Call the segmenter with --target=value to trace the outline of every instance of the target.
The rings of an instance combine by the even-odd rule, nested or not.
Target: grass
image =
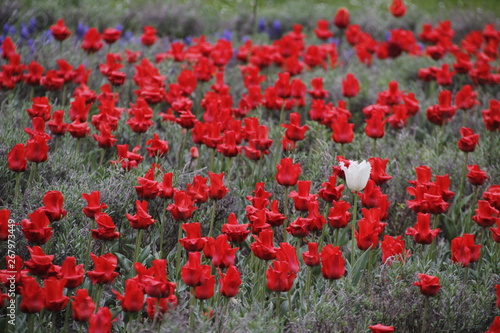
[[[481,250],[482,266],[473,264],[466,279],[464,269],[450,262],[450,240],[464,233],[475,208],[472,186],[466,183],[464,201],[455,200],[440,220],[441,233],[438,239],[435,260],[429,261],[427,251],[408,237],[404,237],[411,256],[406,264],[379,264],[380,249],[373,250],[373,262],[366,255],[365,269],[359,271],[360,283],[353,283],[350,277],[357,272],[348,262],[347,276],[331,283],[323,279],[318,268],[312,270],[313,286],[308,296],[304,291],[309,269],[303,264],[289,296],[284,292],[280,297],[281,306],[276,316],[277,296],[257,282],[263,277],[253,270],[248,238],[237,253],[237,264],[243,279],[240,293],[226,304],[213,299],[196,305],[195,327],[189,327],[189,289],[174,272],[175,268],[178,223],[168,214],[163,214],[164,203],[158,199],[150,201],[149,212],[155,219],[166,219],[165,246],[168,252],[169,276],[177,282],[178,307],[167,315],[161,332],[209,331],[236,332],[288,331],[293,332],[366,332],[368,326],[378,323],[395,326],[396,331],[420,332],[424,298],[413,285],[419,272],[439,276],[442,288],[438,295],[430,300],[431,310],[428,314],[427,332],[484,332],[499,313],[494,306],[494,285],[500,283],[498,265],[499,245],[489,240]],[[408,181],[415,178],[415,167],[426,164],[436,175],[450,174],[451,190],[457,192],[464,158],[456,146],[462,121],[460,110],[441,136],[440,129],[426,120],[425,110],[436,103],[440,88],[416,80],[418,69],[438,64],[429,58],[404,55],[394,60],[375,60],[371,68],[360,64],[348,49],[341,56],[342,66],[326,72],[318,68],[298,75],[309,88],[312,77],[322,76],[331,101],[336,105],[341,96],[341,81],[347,73],[353,73],[360,81],[361,93],[349,102],[355,125],[355,139],[344,151],[345,157],[356,161],[372,157],[372,140],[364,135],[363,107],[374,103],[379,92],[386,90],[389,82],[395,80],[399,82],[399,89],[414,93],[420,104],[420,111],[403,130],[386,129],[386,135],[377,142],[377,156],[389,159],[387,171],[394,178],[381,188],[391,202],[385,235],[401,235],[416,222],[416,215],[406,206]],[[48,161],[40,165],[38,180],[28,187],[28,175],[23,175],[19,205],[13,206],[15,174],[7,168],[6,158],[0,159],[0,208],[8,208],[17,223],[42,204],[43,193],[56,189],[64,195],[64,208],[69,212],[64,220],[53,224],[55,240],[50,244],[55,264],[61,264],[65,257],[74,256],[83,263],[91,221],[81,212],[85,204],[80,194],[98,191],[122,238],[104,245],[99,241],[92,242],[92,251],[98,254],[102,246],[118,256],[120,276],[114,284],[104,289],[102,306],[108,306],[119,320],[113,328],[124,332],[120,306],[111,290],[123,291],[125,280],[133,276],[132,259],[137,232],[129,227],[125,214],[134,212],[136,178],[143,176],[155,160],[147,156],[137,169],[126,172],[109,164],[99,165],[101,151],[91,137],[85,137],[77,146],[75,139],[66,135],[59,139],[58,149],[51,140]],[[141,6],[136,2],[107,1],[104,5],[96,1],[83,2],[50,0],[46,2],[12,1],[7,4],[19,9],[8,18],[13,25],[38,14],[39,29],[45,29],[63,16],[71,28],[79,22],[103,28],[121,23],[139,37],[142,25],[151,24],[158,27],[162,40],[146,53],[151,58],[156,52],[164,52],[170,40],[203,33],[211,40],[225,28],[234,29],[233,46],[240,46],[239,37],[250,32],[251,2],[209,1],[151,2]],[[388,15],[385,2],[377,1],[370,8],[363,2],[350,1],[347,5],[352,11],[352,20],[367,28],[376,38],[383,38],[386,29],[402,26],[419,31],[421,23],[451,17],[457,30],[457,38],[485,23],[479,7],[497,22],[498,3],[494,1],[457,2],[437,1],[408,2],[408,15],[399,22]],[[257,162],[238,156],[229,171],[222,156],[217,156],[213,172],[226,171],[225,182],[230,191],[219,203],[215,218],[217,231],[226,222],[228,214],[234,211],[240,223],[247,223],[245,208],[257,182],[261,180],[274,199],[282,200],[285,189],[275,181],[275,149],[284,131],[278,125],[279,113],[261,108],[250,113],[270,128],[269,137],[275,140],[259,176]],[[303,116],[310,129],[296,151],[282,155],[291,157],[302,166],[301,180],[312,180],[311,193],[316,193],[327,179],[341,149],[331,141],[331,131]],[[196,174],[207,176],[210,153],[206,146],[200,146],[200,159],[190,162],[186,148],[182,168],[178,168],[177,152],[181,149],[181,127],[159,122],[158,111],[168,109],[163,102],[155,111],[155,124],[142,138],[142,145],[155,132],[170,143],[170,152],[160,162],[165,172],[174,172],[174,187],[184,190]],[[500,92],[493,87],[477,86],[480,105],[471,112],[468,123],[481,137],[478,149],[470,154],[469,163],[477,164],[490,175],[479,193],[500,180],[500,155],[492,153],[500,143],[499,134],[486,131],[480,112],[487,107],[490,99],[500,99]],[[307,2],[259,1],[258,14],[270,22],[275,19],[282,19],[284,32],[295,22],[304,24],[308,44],[317,43],[311,31],[317,18],[331,18],[339,3],[321,1]],[[29,90],[20,84],[12,91],[0,91],[0,156],[4,157],[16,143],[27,141],[28,135],[22,130],[31,124],[25,110],[30,107]],[[62,56],[75,66],[87,62],[94,69],[88,86],[97,92],[107,80],[97,72],[97,62],[104,62],[104,50],[90,60],[72,39],[64,44]],[[158,255],[159,227],[157,223],[144,233],[139,262],[149,265]],[[48,68],[55,68],[54,60],[60,57],[55,43],[38,37],[36,59]],[[235,102],[245,93],[238,67],[234,61],[226,67],[225,78]],[[126,108],[135,101],[131,79],[133,65],[126,65],[128,84],[122,88],[118,106]],[[204,236],[208,233],[212,206],[210,201],[200,205],[191,221],[202,222]],[[119,144],[135,145],[137,137],[126,124],[124,115],[115,134]],[[180,69],[178,65],[165,62],[157,65],[168,83],[174,82]],[[18,228],[16,232],[17,252],[25,260],[29,258],[24,237]],[[274,84],[280,69],[274,66],[263,70],[267,77],[263,88]],[[114,46],[113,53],[127,48],[144,51],[138,39]],[[57,92],[51,95],[52,110],[69,109]],[[454,94],[470,80],[456,77],[449,88]],[[348,252],[350,229],[341,231],[339,244]],[[47,314],[38,316],[37,330],[42,332],[51,320]],[[144,320],[132,329],[147,333],[152,330],[150,322]],[[23,60],[35,57],[26,45],[18,48]],[[195,93],[193,100],[199,102],[201,95],[210,89],[205,83]],[[299,255],[308,249],[305,242],[294,239]],[[457,13],[470,12],[473,7],[476,14],[461,22]],[[25,331],[24,315],[18,313],[16,326]],[[110,149],[105,156],[105,162],[116,159],[116,149]],[[272,42],[264,33],[251,37],[264,43]],[[473,224],[477,242],[483,230]],[[280,228],[276,233],[276,245],[284,238]],[[63,317],[62,312],[57,317],[58,329],[62,329]],[[292,221],[301,214],[293,210],[288,218]],[[352,197],[346,189],[343,199],[352,203]],[[453,63],[454,58],[448,55],[441,62]],[[305,108],[298,111],[306,115],[310,102],[309,97]],[[93,289],[87,278],[82,287]],[[333,244],[333,235],[328,235],[325,242]],[[203,313],[214,310],[212,319]],[[0,315],[0,323],[5,323],[6,315]],[[327,203],[321,202],[320,211],[324,211]],[[93,105],[90,116],[99,111]],[[44,90],[38,89],[34,94],[43,95]],[[441,153],[435,149],[441,143]]]

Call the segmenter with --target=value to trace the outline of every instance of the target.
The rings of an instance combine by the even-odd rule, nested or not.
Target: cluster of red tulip
[[[354,245],[371,256],[380,245],[382,265],[406,264],[411,256],[401,235],[383,235],[391,205],[384,184],[393,178],[385,172],[390,159],[369,157],[366,169],[344,157],[344,145],[354,141],[355,127],[347,102],[339,100],[336,107],[328,101],[329,91],[324,86],[322,77],[313,77],[310,90],[298,75],[315,67],[334,68],[341,65],[337,45],[327,41],[338,32],[351,45],[361,63],[371,66],[374,54],[378,59],[396,58],[403,53],[440,60],[449,52],[457,63],[419,69],[418,79],[447,87],[453,83],[455,75],[468,75],[474,86],[464,85],[456,92],[453,105],[452,90],[440,90],[437,104],[427,108],[426,115],[429,121],[442,127],[451,122],[458,109],[463,110],[463,121],[457,146],[466,156],[464,176],[457,196],[463,196],[466,178],[474,189],[475,214],[471,219],[484,230],[468,225],[469,232],[450,240],[451,261],[467,268],[481,259],[481,249],[491,238],[484,236],[479,244],[475,244],[475,235],[486,235],[489,228],[493,242],[500,243],[500,185],[491,185],[477,201],[479,188],[489,178],[479,165],[468,165],[468,158],[479,143],[479,135],[466,126],[466,117],[478,104],[478,86],[500,84],[500,76],[492,62],[499,58],[500,33],[490,23],[481,31],[471,32],[457,44],[453,43],[454,32],[449,21],[442,22],[435,28],[425,23],[418,37],[406,29],[391,30],[388,40],[378,42],[358,25],[350,24],[349,12],[341,7],[333,22],[337,29],[330,30],[328,20],[319,20],[314,33],[321,44],[308,45],[300,24],[272,44],[258,45],[249,40],[234,51],[230,41],[221,39],[212,44],[203,36],[193,39],[193,43],[172,42],[166,52],[155,53],[155,65],[140,52],[125,50],[126,65],[122,53],[105,53],[105,62],[95,66],[109,83],[94,91],[92,70],[81,64],[75,68],[63,58],[56,61],[58,68],[46,70],[37,61],[24,65],[13,41],[8,36],[1,45],[2,56],[7,62],[0,71],[0,89],[11,90],[21,83],[57,93],[72,88],[71,104],[59,103],[44,96],[31,98],[32,106],[26,110],[32,125],[24,129],[30,139],[13,146],[7,156],[8,169],[17,173],[15,207],[23,172],[31,169],[27,189],[35,179],[38,165],[48,160],[51,150],[57,149],[58,138],[68,133],[79,143],[91,135],[102,152],[100,165],[106,160],[127,172],[145,162],[152,163],[144,177],[137,177],[135,213],[124,216],[138,233],[132,263],[136,275],[117,272],[118,258],[111,249],[114,241],[122,237],[97,191],[81,195],[88,205],[81,210],[91,220],[85,257],[66,257],[60,266],[54,264],[51,244],[57,236],[52,227],[66,216],[63,193],[49,190],[43,197],[43,206],[35,210],[19,223],[31,258],[15,257],[15,267],[0,271],[0,282],[7,287],[9,274],[15,271],[16,293],[21,295],[20,311],[29,314],[29,329],[33,330],[33,316],[44,309],[54,314],[65,310],[67,330],[69,313],[76,322],[88,322],[89,332],[110,331],[114,321],[112,313],[102,298],[104,287],[112,290],[124,313],[138,313],[141,321],[144,308],[153,325],[161,322],[165,313],[177,305],[176,287],[180,282],[191,288],[191,299],[206,300],[214,297],[216,289],[225,298],[236,297],[244,280],[242,263],[236,245],[248,243],[252,254],[250,268],[255,270],[257,292],[265,300],[264,285],[277,294],[277,311],[279,315],[280,293],[290,291],[302,266],[320,266],[323,278],[330,280],[342,279],[346,274],[344,251],[350,252],[352,269],[357,255]],[[265,190],[265,182],[257,182],[245,210],[248,223],[238,223],[238,211],[216,220],[217,205],[231,189],[224,186],[231,183],[231,167],[220,173],[215,173],[215,154],[219,153],[232,163],[243,152],[247,159],[259,161],[259,174],[275,140],[270,133],[273,111],[280,111],[279,125],[285,129],[281,139],[281,148],[272,153],[277,162],[275,180],[285,194],[281,201]],[[437,246],[439,216],[447,212],[454,195],[449,174],[432,176],[429,166],[416,166],[416,180],[409,180],[407,207],[417,214],[415,225],[405,231],[417,244]],[[375,103],[362,108],[365,121],[364,134],[375,141],[372,155],[376,155],[376,140],[385,136],[386,122],[395,130],[405,129],[409,118],[419,113],[420,105],[413,92],[400,91],[398,81],[391,81],[386,91],[379,92]],[[313,181],[303,179],[301,163],[281,155],[299,150],[299,142],[312,135],[308,125],[304,125],[306,116],[330,129],[333,142],[340,145],[332,173],[315,194]],[[210,151],[207,178],[197,173],[184,189],[174,188],[174,172],[163,172],[170,148],[165,136],[156,132],[155,120],[159,129],[164,121],[172,132],[180,127],[174,160],[181,168],[185,163],[186,144],[190,145],[191,163],[199,157],[199,149]],[[86,53],[102,55],[103,39],[109,46],[121,38],[121,31],[110,27],[101,33],[95,28],[89,28],[80,45]],[[168,278],[164,238],[167,215],[179,225],[175,269]],[[139,259],[143,232],[158,224],[161,232],[152,249],[159,248],[149,268]],[[237,103],[224,79],[225,68],[238,61],[245,90]],[[482,114],[486,130],[500,132],[500,102],[493,99]],[[416,284],[426,299],[435,296],[441,288],[438,277],[419,273]],[[354,73],[347,73],[339,88],[345,98],[354,99],[362,88]],[[194,221],[194,212],[210,199],[213,203],[211,221],[206,224]],[[53,37],[61,44],[72,35],[62,19],[50,27]],[[8,240],[10,211],[4,208],[0,213],[0,241]],[[168,81],[160,70],[162,61],[180,65],[176,79]],[[140,40],[144,47],[152,47],[159,38],[154,28],[147,26]],[[129,109],[116,106],[127,97],[120,86],[136,85]],[[394,0],[388,9],[396,17],[402,17],[407,10],[402,0]],[[351,250],[341,247],[339,232],[346,233],[349,224],[353,233]],[[282,68],[274,82],[260,71],[275,66]],[[149,208],[158,197],[165,207],[157,217]],[[374,332],[394,332],[394,327],[379,324],[368,327]],[[271,120],[247,115],[268,109]],[[354,208],[346,200],[345,186],[354,192]],[[356,218],[358,197],[361,203],[362,219]],[[109,161],[111,147],[116,147],[116,160]],[[90,289],[81,287],[86,277],[94,286]],[[112,133],[126,133],[123,122],[132,130],[124,137]],[[93,239],[101,254],[91,253]],[[364,173],[367,181],[352,183]],[[1,307],[9,296],[0,293]],[[117,287],[116,280],[122,274],[123,284]],[[500,325],[498,316],[491,331]],[[138,141],[131,147],[131,135]],[[305,290],[311,288],[309,276]],[[497,308],[500,289],[497,284]],[[418,40],[428,45],[421,48]],[[169,107],[159,112],[165,103]]]

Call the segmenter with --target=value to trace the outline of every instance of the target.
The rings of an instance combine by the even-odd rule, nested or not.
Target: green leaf
[[[352,280],[353,285],[356,286],[361,276],[362,271],[366,268],[370,254],[372,250],[367,250],[363,252],[363,253],[354,264],[354,265],[351,272]]]

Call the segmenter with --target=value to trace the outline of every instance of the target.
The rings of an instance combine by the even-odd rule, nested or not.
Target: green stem
[[[92,232],[91,230],[95,228],[95,220],[92,220],[90,229],[89,230],[88,238],[87,243],[87,248],[85,258],[84,257],[85,263],[85,267],[87,271],[89,267],[89,262],[90,254],[92,239]]]
[[[435,257],[435,251],[437,244],[437,237],[431,244],[431,246],[429,250],[429,256],[431,261],[434,261]],[[433,220],[433,224],[432,229],[436,229],[439,223],[439,215],[435,214]]]
[[[139,133],[137,137],[137,141],[136,146],[141,146],[142,140],[142,133]]]
[[[289,310],[289,319],[293,318],[292,317],[293,312],[292,311],[291,293],[291,288],[287,293],[288,304]]]
[[[195,294],[195,287],[191,287],[190,292],[191,293],[190,297],[190,301],[189,308],[190,306],[189,323],[189,327],[191,331],[193,331],[195,322],[194,321],[194,306],[196,301]]]
[[[354,202],[353,206],[352,223],[351,225],[352,229],[351,251],[351,268],[352,266],[353,268],[355,255],[354,256],[355,244],[356,240],[355,239],[355,234],[357,219],[356,214],[357,216],[357,192],[354,191]]]
[[[134,263],[137,262],[140,250],[141,243],[142,241],[143,229],[139,229],[138,235],[136,241],[134,255]]]
[[[210,154],[209,169],[210,171],[215,172],[214,167],[215,151],[215,149],[210,149]]]
[[[18,172],[16,176],[16,180],[14,192],[14,208],[17,208],[18,203],[19,191],[21,176],[22,175],[21,172]]]
[[[281,306],[280,301],[281,303],[280,296],[280,292],[276,292],[276,314],[280,323],[280,327],[281,325]]]
[[[57,319],[57,312],[51,312],[52,322],[51,332],[54,333],[56,329]]]
[[[160,246],[159,255],[160,259],[163,258],[164,254],[163,253],[163,244],[165,229],[166,222],[167,216],[166,214],[167,200],[164,200],[164,204],[162,213],[163,215],[163,219],[161,219],[160,232]]]
[[[33,333],[34,331],[34,326],[35,314],[33,313],[29,313],[27,314],[28,318],[28,333]]]
[[[178,168],[181,169],[183,160],[183,154],[185,146],[186,140],[187,135],[185,131],[182,131],[182,138],[181,145],[180,149],[178,153]]]
[[[335,230],[335,234],[334,245],[339,246],[340,244],[339,234],[340,232],[340,228],[336,228]]]
[[[462,176],[460,181],[459,194],[459,199],[463,196],[464,192],[465,181],[467,173],[468,160],[469,154],[467,153],[465,153],[465,159],[464,166],[462,172]]]
[[[471,266],[468,266],[465,268],[464,279],[463,283],[466,284],[467,284],[468,279],[469,267]]]
[[[72,301],[71,299],[72,291],[73,291],[72,289],[68,289],[67,296],[69,299],[68,303],[66,307],[65,317],[64,326],[64,332],[68,332],[69,315],[71,311],[71,305]]]
[[[214,200],[212,209],[211,218],[210,227],[208,237],[212,237],[213,230],[214,226],[215,217],[217,206],[217,201],[219,200]]]
[[[100,158],[99,166],[102,166],[104,161],[106,150],[103,148],[102,147]]]
[[[306,282],[305,294],[307,298],[306,301],[308,304],[308,300],[310,295],[311,282],[312,278],[312,273],[313,267],[309,266],[308,268],[308,272]]]
[[[377,144],[377,139],[373,139],[372,152],[372,153],[375,158],[376,154],[377,147],[376,142]]]
[[[181,253],[182,255],[181,249],[182,251],[181,245],[179,241],[182,237],[182,223],[179,223],[178,232],[178,237],[176,253],[176,268],[175,272],[178,277],[178,275],[180,271]]]
[[[285,220],[283,224],[283,230],[284,238],[284,242],[287,242],[287,233],[286,229],[288,225],[288,219],[289,221],[288,214],[288,203],[289,187],[287,186],[285,186],[284,199],[283,197],[284,203],[284,213],[283,213],[286,219]]]
[[[422,319],[421,333],[425,333],[426,332],[427,316],[428,309],[429,297],[427,296],[425,296],[424,306],[423,321]]]

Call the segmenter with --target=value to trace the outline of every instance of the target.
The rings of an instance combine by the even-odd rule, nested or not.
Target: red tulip
[[[167,263],[165,259],[152,260],[152,274],[148,276],[142,278],[141,284],[142,282],[144,285],[144,290],[149,296],[157,298],[164,298],[169,297],[175,293],[176,283],[168,282],[167,275]]]
[[[493,240],[497,243],[500,243],[500,219],[497,219],[496,224],[496,228],[491,227],[490,230],[491,231]]]
[[[334,247],[333,245],[329,244],[322,248],[322,250],[320,255],[321,259],[321,266],[322,274],[325,279],[339,279],[345,275],[345,261],[343,257],[339,246]]]
[[[481,245],[474,245],[474,234],[463,234],[462,237],[457,237],[451,241],[451,248],[452,256],[451,258],[452,262],[460,263],[463,267],[467,267],[470,263],[478,260],[480,255],[480,251]]]
[[[53,25],[49,28],[54,38],[55,39],[62,42],[62,41],[66,39],[71,35],[71,31],[65,26],[64,19],[61,18]]]
[[[300,126],[300,114],[295,112],[291,113],[290,114],[290,124],[282,124],[281,126],[285,128],[286,128],[285,135],[289,140],[296,141],[300,141],[304,139],[305,135],[305,132],[310,128],[306,125]]]
[[[207,201],[209,197],[209,186],[206,185],[208,178],[203,177],[200,175],[196,175],[193,179],[193,180],[192,184],[187,184],[187,192],[188,194],[191,198],[193,200],[197,203],[203,203]]]
[[[159,183],[155,181],[155,169],[154,164],[147,172],[144,177],[138,177],[137,180],[140,185],[134,187],[136,191],[138,196],[142,198],[147,200],[156,198],[160,189]]]
[[[276,199],[271,202],[270,210],[265,210],[266,220],[266,222],[275,227],[278,226],[282,225],[286,219],[284,215],[279,212],[279,203]]]
[[[328,218],[328,222],[332,228],[343,228],[347,226],[352,216],[352,214],[348,211],[351,206],[348,202],[343,201],[333,202],[333,207],[330,208]]]
[[[150,157],[158,156],[159,157],[164,157],[167,152],[168,152],[169,148],[168,141],[160,140],[158,134],[154,132],[153,139],[146,141],[146,145],[147,145],[151,146],[146,148]]]
[[[103,37],[104,41],[108,44],[112,44],[116,42],[120,37],[121,35],[121,31],[117,29],[113,28],[108,28],[103,31]]]
[[[382,263],[390,265],[396,260],[400,261],[404,263],[410,255],[410,251],[405,249],[405,243],[402,239],[400,235],[395,238],[388,235],[384,235],[384,240],[380,242],[382,253]]]
[[[483,198],[489,202],[495,208],[500,210],[500,185],[491,185],[483,194]]]
[[[153,219],[152,220],[152,216],[148,214],[148,201],[142,201],[136,200],[135,204],[136,208],[136,215],[126,214],[126,218],[129,220],[131,228],[138,229],[147,229],[157,221]]]
[[[489,109],[482,110],[483,119],[486,129],[490,131],[496,131],[500,130],[500,102],[496,100],[492,99],[491,101],[490,99]]]
[[[386,223],[381,223],[380,220],[381,208],[364,209],[363,207],[362,212],[364,217],[358,221],[359,231],[357,229],[355,232],[355,236],[357,243],[358,248],[362,250],[367,250],[371,248],[376,248],[378,245],[378,237],[383,231],[385,227]]]
[[[468,165],[467,167],[468,171],[467,175],[466,175],[469,182],[471,184],[475,186],[479,186],[484,184],[484,183],[488,177],[486,173],[480,169],[478,165]]]
[[[57,110],[53,112],[52,120],[47,123],[48,126],[50,131],[53,135],[59,135],[57,136],[63,135],[65,134],[67,130],[68,124],[64,123],[63,120],[64,114],[64,110]]]
[[[417,215],[417,222],[414,227],[411,227],[406,230],[406,235],[412,236],[415,241],[420,244],[430,244],[438,234],[440,230],[439,228],[432,230],[430,228],[430,214],[419,213]]]
[[[76,265],[76,257],[67,257],[62,264],[61,270],[60,274],[61,274],[60,278],[66,280],[65,288],[74,289],[81,285],[83,281],[85,272],[83,264]]]
[[[479,140],[479,134],[474,134],[473,130],[469,128],[462,127],[460,130],[460,133],[462,137],[458,142],[457,144],[459,149],[464,152],[468,153],[469,152],[474,152]]]
[[[260,232],[258,236],[253,235],[255,242],[252,243],[250,247],[254,255],[260,259],[265,260],[270,260],[276,258],[276,250],[278,250],[274,247],[273,240],[273,231],[270,229],[265,229]]]
[[[456,93],[455,98],[455,103],[458,108],[464,110],[468,110],[472,108],[476,105],[477,105],[481,104],[476,100],[477,94],[478,93],[472,90],[472,86],[468,85],[465,85]]]
[[[20,286],[21,301],[20,308],[22,312],[31,314],[38,313],[43,310],[45,303],[46,291],[37,283],[36,279],[30,276],[25,276],[22,281],[22,286]]]
[[[307,237],[310,233],[310,229],[309,226],[311,223],[311,219],[302,217],[298,217],[296,220],[289,224],[289,225],[286,229],[287,232],[293,236],[299,238],[303,238]]]
[[[302,170],[300,166],[300,163],[294,164],[292,158],[282,158],[280,164],[276,164],[277,172],[276,176],[276,180],[280,185],[287,186],[292,186],[296,184],[300,175]]]
[[[227,269],[226,274],[221,273],[219,269],[220,281],[220,291],[223,296],[228,297],[233,297],[237,295],[240,286],[242,282],[241,275],[236,266],[232,265]]]
[[[301,211],[308,211],[308,202],[316,200],[317,196],[316,194],[309,194],[311,183],[312,182],[307,180],[305,181],[298,181],[297,184],[298,188],[298,192],[293,190],[288,196],[293,199],[295,205],[295,209]]]
[[[475,214],[472,218],[479,226],[484,227],[490,227],[494,225],[496,221],[500,220],[500,211],[492,207],[488,201],[482,200],[478,200],[478,209],[475,210],[476,216]]]
[[[9,237],[10,231],[9,233],[9,229],[10,211],[7,209],[0,209],[0,241],[7,241]]]
[[[210,274],[212,268],[208,265],[203,265],[202,268],[203,276],[200,285],[196,286],[195,291],[195,298],[202,300],[209,299],[214,296],[215,286],[215,276]]]
[[[440,104],[431,106],[427,110],[426,115],[428,120],[436,125],[440,126],[451,121],[452,117],[455,115],[457,107],[451,104],[451,92],[448,90],[444,90],[439,93],[438,100]]]
[[[219,200],[221,199],[227,194],[228,190],[224,185],[223,179],[224,175],[224,171],[220,174],[213,173],[209,171],[208,173],[210,180],[210,185],[208,195],[212,200]]]
[[[53,264],[54,255],[46,255],[41,247],[37,246],[31,247],[27,246],[28,251],[30,252],[31,256],[30,260],[24,262],[25,265],[29,272],[33,275],[39,276],[43,279],[51,276],[55,276],[59,274],[60,267]]]
[[[385,170],[389,159],[386,159],[382,160],[381,158],[377,157],[373,157],[368,159],[368,161],[371,165],[372,167],[370,175],[370,179],[372,179],[378,185],[384,184],[385,183],[389,180],[393,178],[387,174]]]
[[[58,221],[66,216],[67,211],[62,208],[64,202],[64,198],[62,194],[58,191],[49,191],[45,193],[43,200],[44,206],[39,209],[44,212],[47,216],[51,222]]]
[[[156,29],[150,26],[144,26],[143,29],[143,35],[141,35],[141,43],[146,46],[151,46],[156,42],[157,38],[156,33]]]
[[[81,48],[88,53],[94,53],[98,51],[102,48],[103,44],[101,41],[102,37],[101,35],[95,27],[88,29],[83,38],[83,41],[81,45]]]
[[[324,100],[328,95],[328,91],[324,89],[323,88],[323,78],[321,77],[316,77],[311,80],[311,83],[312,89],[308,91],[311,96],[313,99],[313,104],[315,100],[319,99]]]
[[[405,15],[406,13],[406,7],[403,1],[404,0],[393,0],[390,6],[389,5],[389,10],[393,16],[397,17],[401,17]]]
[[[103,203],[101,205],[100,200],[100,193],[99,191],[95,191],[90,194],[84,193],[82,194],[82,198],[88,202],[87,206],[82,210],[85,215],[90,218],[94,218],[94,217],[96,213],[100,213],[102,209],[104,209],[108,207],[107,205]]]
[[[27,165],[26,152],[24,144],[21,143],[17,143],[8,154],[7,156],[8,166],[9,169],[15,172],[23,172],[27,170]]]
[[[344,185],[340,185],[336,186],[337,176],[333,175],[331,177],[330,175],[328,182],[322,183],[323,188],[321,188],[318,192],[319,197],[326,201],[327,202],[332,203],[330,202],[336,201],[340,199],[345,186]]]
[[[22,228],[21,230],[28,241],[34,243],[41,245],[47,243],[50,239],[53,233],[52,229],[49,225],[50,221],[47,216],[42,209],[38,209],[32,213],[28,215],[30,219],[25,219],[21,221]]]
[[[214,246],[214,252],[212,256],[212,265],[219,268],[226,268],[234,264],[235,258],[235,253],[240,248],[232,248],[228,242],[228,238],[226,234],[221,234],[215,239]]]
[[[239,243],[244,242],[250,232],[248,229],[249,224],[238,224],[235,213],[231,213],[228,217],[227,223],[222,225],[222,232],[228,236],[228,241]]]
[[[175,191],[177,191],[177,188],[173,188],[172,185],[173,173],[169,172],[163,175],[163,178],[162,183],[159,184],[159,189],[158,196],[164,199],[169,199],[173,198]]]
[[[48,152],[49,148],[47,144],[47,139],[41,136],[36,136],[33,138],[28,140],[25,151],[27,160],[36,163],[40,163],[45,162],[48,158]]]
[[[348,117],[342,114],[340,115],[336,115],[334,121],[331,122],[330,126],[333,132],[332,135],[332,139],[334,142],[344,144],[353,142],[354,136],[354,124],[348,122]]]
[[[487,332],[484,333],[496,333],[500,332],[500,316],[496,316],[492,324],[489,328]]]
[[[184,221],[192,217],[193,211],[197,209],[194,205],[194,203],[189,195],[184,191],[176,191],[174,195],[174,204],[169,204],[166,209],[171,212],[173,218],[178,221],[180,220]]]
[[[320,256],[318,252],[318,243],[314,242],[309,242],[308,245],[308,251],[306,251],[302,253],[302,257],[304,262],[307,266],[319,266],[320,264]]]
[[[71,305],[73,314],[73,319],[77,321],[84,322],[89,321],[94,312],[96,307],[92,299],[88,294],[88,289],[76,289],[76,296],[72,296],[73,301]]]
[[[104,240],[108,241],[116,239],[120,237],[120,233],[116,231],[116,226],[109,215],[105,213],[96,213],[94,217],[98,227],[97,229],[92,229],[91,232],[94,239]]]
[[[55,277],[50,277],[44,280],[46,297],[45,298],[45,309],[52,312],[58,312],[63,310],[66,306],[69,300],[69,297],[63,295],[63,290],[66,283],[65,279],[59,280]]]
[[[92,315],[89,321],[89,326],[88,333],[111,333],[112,326],[112,322],[111,320],[113,316],[108,307],[101,307],[96,313]]]
[[[372,325],[368,327],[371,331],[373,333],[394,333],[394,326],[387,326],[380,324],[375,324],[377,325]]]
[[[418,274],[418,277],[420,281],[415,282],[414,285],[419,287],[421,292],[423,295],[432,297],[436,295],[441,287],[439,280],[439,277],[423,274]]]
[[[117,297],[120,302],[121,300],[121,307],[123,312],[137,312],[142,310],[144,303],[144,297],[145,295],[141,285],[136,280],[132,279],[126,280],[124,295],[122,295],[114,290],[112,291]]]
[[[279,261],[275,260],[269,267],[266,273],[267,283],[267,288],[272,291],[281,292],[286,292],[290,290],[293,285],[296,275],[290,268],[289,263],[285,261]]]
[[[356,78],[352,73],[348,73],[345,78],[342,82],[342,95],[345,97],[350,98],[354,97],[358,94],[360,89],[358,80]]]
[[[201,285],[203,282],[203,271],[202,266],[200,262],[201,256],[201,252],[188,252],[188,261],[181,269],[181,276],[184,283],[189,286],[194,287]]]
[[[385,124],[387,120],[383,120],[384,115],[383,112],[379,111],[379,109],[376,109],[376,111],[372,112],[370,118],[365,119],[366,125],[364,131],[367,136],[374,139],[382,138],[385,134],[384,130]]]
[[[349,24],[349,12],[345,7],[341,7],[337,9],[334,19],[334,24],[340,29],[345,29]]]
[[[110,253],[105,254],[99,257],[91,253],[90,255],[94,264],[94,271],[88,271],[87,275],[93,284],[108,284],[112,283],[119,274],[115,270],[117,266],[118,261],[116,256]]]
[[[205,237],[201,238],[201,226],[199,222],[195,222],[191,223],[184,223],[181,225],[182,229],[186,232],[186,238],[179,239],[179,243],[189,252],[198,251],[202,251],[206,243]]]

